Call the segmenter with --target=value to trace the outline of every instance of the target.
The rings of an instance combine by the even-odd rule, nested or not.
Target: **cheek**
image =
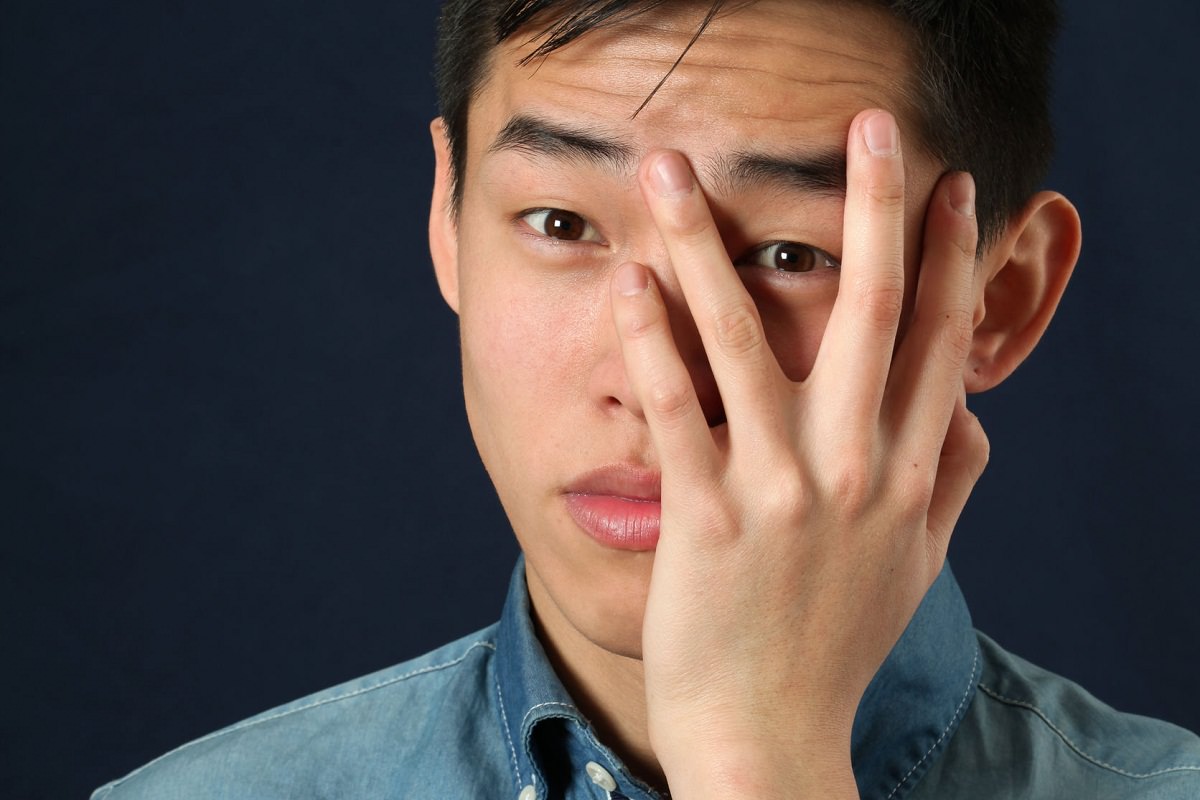
[[[505,279],[466,280],[462,286],[460,312],[464,382],[468,411],[485,461],[539,440],[545,440],[557,419],[568,413],[572,397],[576,397],[583,368],[589,317],[584,302],[553,280],[539,280],[511,271]]]
[[[759,310],[767,339],[784,373],[792,381],[802,381],[811,372],[837,293],[837,280],[827,280],[820,286],[802,293],[771,287],[752,287],[751,291]]]
[[[507,293],[493,290],[484,295],[481,303],[464,302],[463,315],[464,348],[476,369],[489,374],[496,388],[518,390],[531,393],[544,391],[550,383],[544,376],[554,366],[546,361],[548,355],[554,352],[558,331],[563,323],[559,307],[550,298],[524,292]]]

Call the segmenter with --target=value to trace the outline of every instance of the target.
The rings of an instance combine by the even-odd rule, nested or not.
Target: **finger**
[[[612,282],[611,303],[626,372],[633,393],[647,422],[665,480],[677,479],[694,486],[716,475],[718,461],[716,447],[687,368],[681,360],[671,332],[665,305],[650,272],[644,266],[630,262],[618,268]]]
[[[904,299],[903,229],[904,225],[904,172],[898,130],[891,114],[880,109],[860,113],[852,125],[847,145],[847,193],[843,231],[843,256],[838,294],[809,381],[822,402],[840,425],[858,428],[876,423],[894,349],[895,337]]]
[[[667,249],[673,270],[698,330],[729,420],[731,436],[737,427],[756,428],[763,439],[778,429],[778,392],[783,375],[768,344],[758,310],[732,264],[705,199],[684,157],[675,151],[663,151],[650,155],[643,163],[641,178],[644,198]]]
[[[926,215],[922,257],[912,317],[892,364],[885,412],[900,441],[919,452],[936,453],[943,440],[950,415],[963,386],[962,372],[972,344],[977,230],[974,212],[974,182],[967,172],[945,175],[934,190]]]
[[[954,407],[940,456],[927,518],[929,565],[935,574],[941,567],[946,555],[950,538],[969,496],[988,462],[990,447],[988,439],[977,417],[967,410],[965,403],[965,393],[960,393]]]

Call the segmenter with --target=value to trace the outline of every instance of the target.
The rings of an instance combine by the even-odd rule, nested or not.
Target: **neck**
[[[606,744],[616,752],[638,778],[652,786],[665,790],[666,782],[650,744],[647,724],[644,673],[640,658],[614,653],[587,639],[566,619],[538,581],[529,579],[528,583],[535,627],[540,641],[560,680]]]

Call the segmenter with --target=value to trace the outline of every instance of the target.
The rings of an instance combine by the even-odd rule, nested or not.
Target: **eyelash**
[[[798,274],[810,272],[839,269],[840,265],[836,258],[820,248],[800,242],[777,240],[758,245],[732,262],[738,267],[758,266],[787,274]],[[595,228],[584,216],[566,210],[554,208],[535,208],[519,212],[515,221],[523,223],[539,238],[562,244],[604,242]],[[578,238],[558,238],[545,233],[545,226],[551,214],[560,214],[583,223],[584,229]],[[802,262],[796,261],[803,269],[790,269],[778,263],[781,257],[786,261],[790,250],[794,259],[797,249],[807,256],[807,266]],[[759,257],[773,253],[774,264],[768,264],[754,261]],[[530,222],[530,217],[541,216],[539,223]],[[585,236],[590,230],[591,236]]]

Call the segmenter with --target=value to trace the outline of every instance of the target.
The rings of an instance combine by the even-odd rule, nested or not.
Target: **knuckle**
[[[898,323],[904,304],[904,283],[902,271],[892,270],[885,275],[873,276],[868,280],[862,280],[856,288],[857,302],[860,311],[869,322],[879,327],[890,328]]]
[[[664,379],[655,383],[650,387],[647,406],[656,419],[665,424],[675,423],[685,418],[689,415],[692,405],[692,395],[690,389],[684,383],[671,379]]]
[[[935,470],[923,467],[919,461],[909,461],[907,465],[893,481],[893,491],[896,497],[895,504],[898,509],[910,516],[924,515],[930,504],[935,490],[937,476]]]
[[[773,520],[786,520],[795,524],[804,518],[813,505],[808,485],[801,471],[792,465],[770,470],[765,481],[756,486],[758,512]]]
[[[752,351],[760,346],[764,336],[761,324],[756,310],[752,305],[739,302],[717,312],[714,317],[714,330],[716,342],[723,353],[735,356],[742,355]]]
[[[830,490],[836,506],[851,517],[856,516],[867,507],[873,493],[873,482],[871,474],[865,463],[854,463],[844,467],[836,473]]]
[[[978,232],[976,223],[972,220],[964,220],[955,239],[955,243],[962,262],[973,265],[977,259]]]
[[[905,199],[905,188],[902,180],[881,180],[870,183],[866,188],[866,195],[874,205],[888,212],[903,211]]]
[[[938,335],[938,350],[950,365],[958,365],[964,362],[969,354],[974,342],[973,315],[971,311],[964,309],[955,309],[945,313],[943,322]]]
[[[713,220],[709,214],[701,213],[689,203],[683,203],[670,214],[666,221],[671,234],[686,244],[690,244],[707,239],[718,237]]]
[[[622,321],[621,328],[624,337],[628,340],[637,340],[659,332],[665,328],[665,318],[658,307],[647,305],[633,313],[627,314]]]

